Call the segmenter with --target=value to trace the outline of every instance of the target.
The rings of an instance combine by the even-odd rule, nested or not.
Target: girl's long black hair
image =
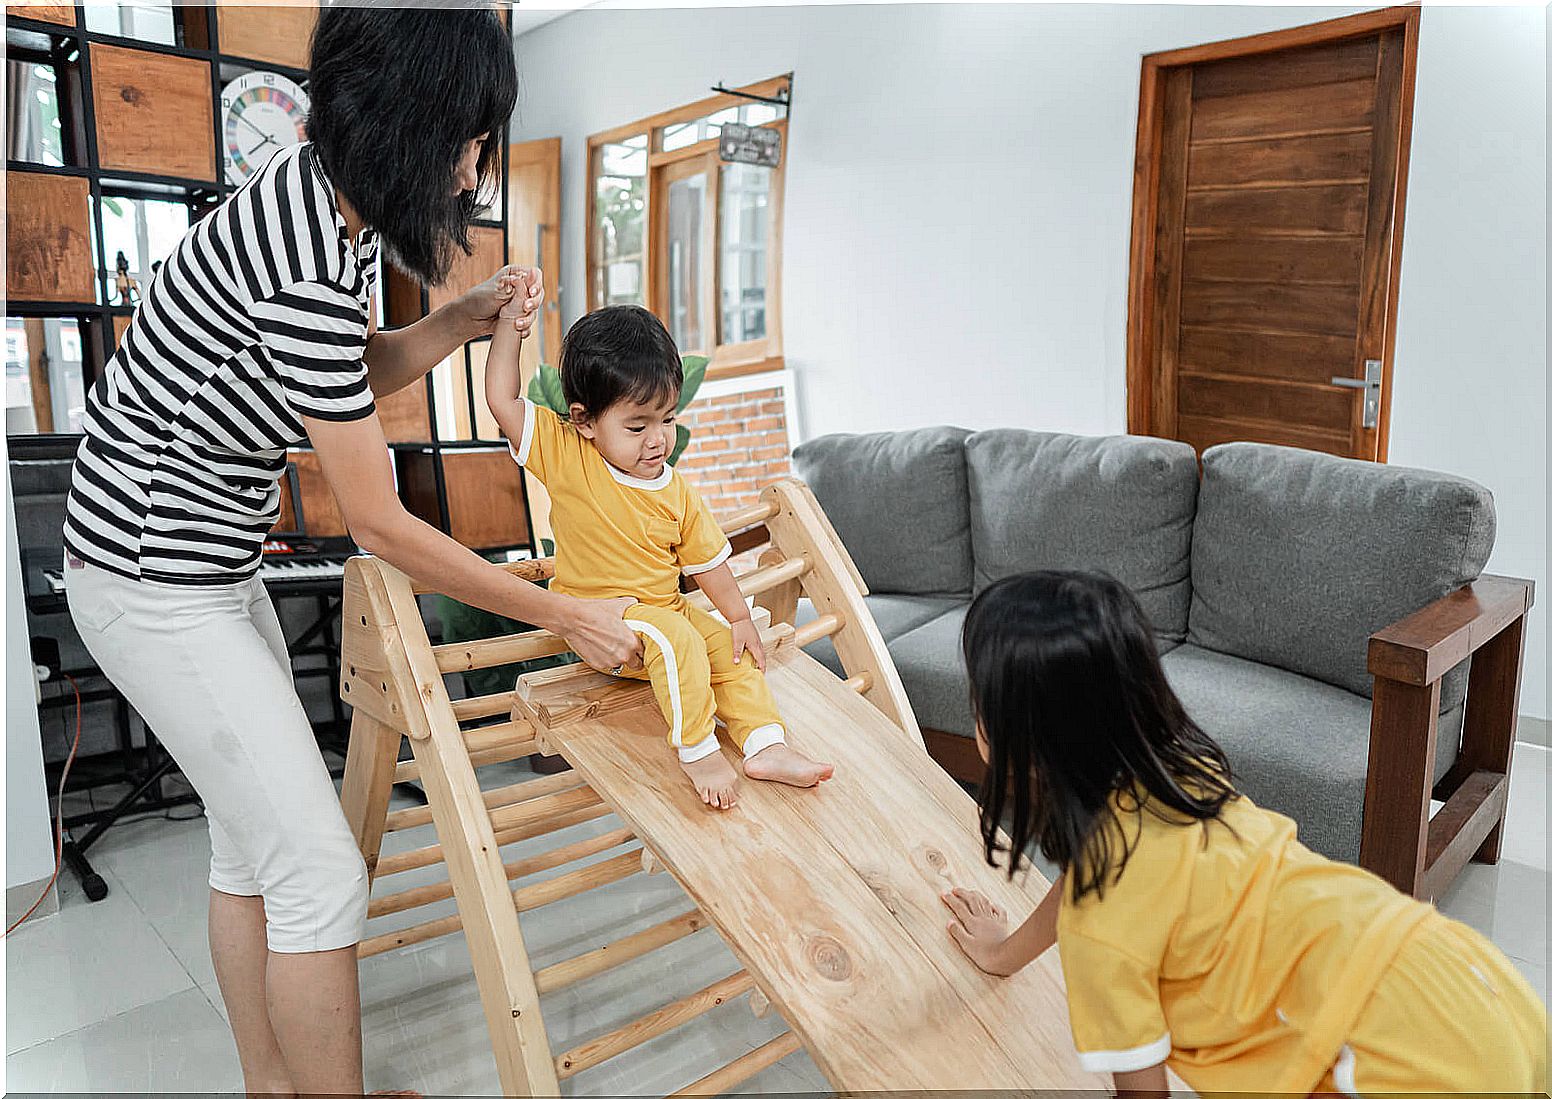
[[[1112,795],[1133,795],[1150,811],[1188,821],[1214,819],[1236,794],[1226,754],[1189,716],[1166,681],[1146,615],[1128,589],[1107,575],[1073,572],[1037,572],[1000,579],[978,594],[967,613],[962,638],[974,714],[989,748],[989,765],[980,793],[981,826],[988,864],[995,865],[1003,845],[998,833],[1011,804],[1008,874],[1012,877],[1030,843],[1067,872],[1074,900],[1104,889],[1130,858],[1131,843],[1116,817]]]
[[[320,11],[312,42],[307,130],[329,177],[365,222],[379,233],[385,253],[398,267],[430,286],[444,281],[457,249],[471,255],[469,228],[499,169],[506,125],[517,101],[518,81],[511,43],[493,9],[400,8],[366,5],[329,5]],[[454,193],[455,168],[466,142],[489,135],[479,159],[480,186],[473,192]]]

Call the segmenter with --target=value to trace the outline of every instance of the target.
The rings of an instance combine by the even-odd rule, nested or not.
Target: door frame
[[[1421,7],[1398,6],[1271,32],[1145,55],[1142,59],[1134,169],[1126,347],[1127,431],[1134,434],[1155,434],[1154,369],[1158,329],[1155,243],[1158,224],[1158,188],[1163,142],[1165,91],[1169,74],[1195,64],[1337,42],[1391,30],[1402,30],[1401,95],[1390,226],[1389,268],[1384,301],[1360,301],[1360,340],[1366,327],[1378,328],[1383,369],[1376,461],[1387,459],[1402,238],[1407,187]]]

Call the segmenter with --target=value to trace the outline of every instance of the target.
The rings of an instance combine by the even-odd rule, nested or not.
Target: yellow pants
[[[625,612],[625,621],[642,637],[644,668],[620,673],[625,677],[650,681],[669,729],[669,740],[683,762],[694,762],[718,750],[714,727],[719,718],[746,758],[765,748],[784,741],[784,731],[763,673],[747,651],[735,665],[730,628],[720,620],[686,602],[672,609],[636,603]]]
[[[1402,1092],[1457,1093],[1497,1092],[1543,1094],[1547,1091],[1548,1023],[1546,1008],[1526,980],[1494,945],[1467,925],[1433,915],[1412,935],[1376,988],[1340,1057],[1316,1091],[1329,1094],[1364,1095]]]

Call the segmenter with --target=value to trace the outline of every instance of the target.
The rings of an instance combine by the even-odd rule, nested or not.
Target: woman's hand
[[[985,972],[1000,976],[1010,976],[1018,967],[1004,958],[1002,948],[1008,937],[1007,916],[988,898],[978,891],[956,888],[941,897],[956,917],[948,926],[950,935],[974,964]]]
[[[733,659],[735,664],[739,663],[743,652],[748,651],[761,671],[765,670],[766,656],[758,629],[751,619],[747,618],[731,623]]]
[[[640,637],[623,620],[624,612],[637,601],[632,596],[601,600],[570,598],[571,608],[566,625],[556,632],[561,633],[571,647],[586,664],[600,671],[610,671],[617,668],[638,668],[642,665]]]
[[[469,326],[476,336],[491,334],[502,310],[526,289],[521,315],[511,321],[521,336],[526,337],[531,330],[545,295],[541,271],[535,267],[508,265],[457,299],[454,304],[464,314]]]

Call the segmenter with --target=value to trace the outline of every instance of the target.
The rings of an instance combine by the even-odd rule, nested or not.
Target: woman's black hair
[[[975,718],[989,747],[989,765],[980,793],[981,827],[988,864],[997,865],[999,831],[1011,800],[1008,874],[1011,879],[1029,845],[1036,842],[1044,856],[1067,872],[1073,899],[1104,890],[1130,859],[1132,844],[1111,800],[1118,793],[1161,817],[1180,823],[1215,819],[1235,793],[1229,763],[1221,748],[1189,717],[1165,678],[1147,617],[1130,591],[1111,577],[1094,573],[1045,571],[1012,576],[993,583],[973,599],[961,637]]]
[[[365,222],[379,233],[386,255],[403,270],[429,286],[444,281],[458,248],[472,255],[469,228],[499,169],[506,126],[517,100],[517,74],[511,43],[493,8],[455,10],[336,4],[321,9],[312,40],[307,131],[331,180]],[[489,135],[478,161],[480,186],[473,192],[454,193],[456,166],[468,141]]]
[[[638,306],[610,306],[589,313],[574,323],[562,341],[558,365],[565,402],[582,407],[585,417],[594,419],[620,400],[645,403],[677,397],[683,383],[682,362],[672,338],[656,315]]]

